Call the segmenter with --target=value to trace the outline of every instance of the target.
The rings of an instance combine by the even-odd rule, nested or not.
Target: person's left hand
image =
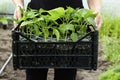
[[[100,30],[100,29],[102,25],[102,18],[101,14],[98,13],[95,19],[96,25],[97,26],[96,30]],[[94,31],[93,27],[91,26],[88,27],[91,29],[89,30]]]
[[[95,19],[96,25],[97,26],[96,30],[100,30],[100,29],[102,25],[102,17],[100,13],[99,12]]]

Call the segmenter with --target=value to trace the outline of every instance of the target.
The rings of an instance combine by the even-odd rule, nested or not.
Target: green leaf
[[[74,31],[75,29],[74,30],[74,25],[72,24],[64,24],[60,25],[59,29],[64,35],[65,33],[65,32],[69,30]]]
[[[55,34],[57,38],[57,42],[60,38],[60,34],[58,30],[54,28],[53,30],[53,34]]]
[[[90,17],[88,18],[87,19],[88,24],[94,26],[92,27],[96,28],[96,23],[93,18]]]
[[[74,14],[74,9],[71,7],[67,7],[66,11],[65,9],[65,13],[64,17],[65,17],[67,21],[71,20],[72,16],[73,12]]]
[[[24,10],[25,9],[22,10],[21,8],[22,17],[18,20],[21,21],[28,21],[26,20],[37,18],[35,17],[39,15],[37,10],[30,9]]]
[[[80,23],[82,21],[83,15],[82,17],[83,14],[81,9],[80,9],[76,10],[76,12],[72,15],[74,16],[72,16],[74,21],[76,22],[74,23]]]
[[[70,13],[74,12],[74,8],[70,7],[66,7],[68,8],[64,11],[68,12],[68,14],[72,14]]]
[[[38,14],[37,10],[31,9],[30,9],[27,14],[27,17],[32,18],[36,17]]]
[[[29,21],[25,21],[20,25],[23,26],[29,25],[35,23],[31,20]]]
[[[50,18],[52,20],[56,20],[62,16],[64,16],[65,12],[64,8],[60,7],[58,8],[56,8],[48,11],[48,12],[50,15],[49,19]]]
[[[84,18],[87,12],[87,9],[81,9],[77,11],[82,14],[80,15]]]
[[[36,25],[34,25],[34,30],[36,35],[39,36],[43,33],[40,31],[38,26]]]
[[[85,19],[89,17],[94,18],[98,15],[96,14],[95,14],[93,10],[87,10],[86,14],[84,16]]]
[[[78,40],[78,36],[77,33],[75,33],[73,32],[70,37],[74,43],[75,42]]]

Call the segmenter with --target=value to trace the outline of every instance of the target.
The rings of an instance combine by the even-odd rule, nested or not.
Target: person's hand
[[[102,17],[100,13],[99,12],[95,19],[96,25],[97,26],[96,30],[100,30],[100,29],[102,25]]]
[[[21,14],[20,7],[18,5],[15,9],[14,14],[14,18],[16,19],[20,19],[21,18]]]
[[[21,17],[21,15],[20,6],[16,6],[14,13],[14,17],[13,15],[14,19],[20,19]],[[14,22],[14,26],[15,28],[17,24]],[[22,6],[21,8],[23,8]]]
[[[95,19],[96,25],[97,26],[96,30],[100,30],[100,29],[102,25],[102,18],[101,14],[98,13]],[[89,28],[91,31],[95,31],[94,30],[92,26],[89,26]]]

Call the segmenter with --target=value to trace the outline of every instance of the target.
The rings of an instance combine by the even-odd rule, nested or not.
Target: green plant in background
[[[103,15],[103,22],[104,22],[100,31],[100,38],[103,43],[103,48],[106,58],[110,61],[114,63],[119,62],[120,60],[120,53],[119,55],[120,49],[120,28],[119,30],[120,24],[120,17],[111,18],[111,17],[107,15]]]
[[[7,25],[8,24],[7,17],[3,16],[4,17],[0,17],[0,21],[2,24],[6,24]]]
[[[103,44],[103,49],[105,56],[108,61],[112,62],[112,65],[108,68],[106,72],[102,73],[99,77],[99,80],[120,80],[120,28],[119,30],[120,24],[120,17],[114,17],[114,18],[107,15],[103,15],[103,22],[104,22],[100,31],[100,39]]]
[[[10,16],[0,16],[0,25],[3,29],[7,29],[9,27],[10,29],[13,24],[13,18]]]
[[[120,24],[120,17],[113,17],[115,18],[108,16],[110,15],[104,14],[103,17],[103,23],[102,27],[100,31],[100,38],[105,37],[103,36],[115,37],[120,38],[119,34],[120,36],[120,28],[119,30]]]
[[[108,70],[99,76],[99,80],[120,80],[120,65],[116,66],[113,66],[109,68],[108,69]]]
[[[97,14],[96,14],[91,10],[86,9],[82,9],[76,8],[78,9],[74,9],[71,7],[67,7],[67,9],[64,9],[63,7],[59,7],[51,10],[42,10],[44,9],[36,10],[31,9],[25,10],[21,10],[23,17],[19,20],[15,21],[18,22],[23,21],[22,25],[21,23],[21,28],[23,32],[27,34],[27,35],[30,34],[30,38],[32,38],[32,35],[43,36],[44,36],[44,41],[47,41],[48,38],[56,38],[58,42],[60,40],[69,41],[77,41],[79,39],[79,35],[81,35],[82,36],[86,34],[86,31],[89,25],[92,25],[95,30],[96,26],[96,22],[95,24],[94,19],[95,18]]]
[[[120,37],[119,39],[115,37],[109,37],[107,36],[102,39],[103,45],[103,50],[108,61],[109,60],[111,62],[115,63],[119,63],[120,61]]]

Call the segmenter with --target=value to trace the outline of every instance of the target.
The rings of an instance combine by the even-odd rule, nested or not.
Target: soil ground
[[[110,63],[105,60],[104,54],[102,49],[102,45],[103,44],[99,43],[99,50],[98,57],[99,55],[98,60],[98,69],[96,71],[90,70],[86,70],[78,69],[77,74],[76,80],[98,80],[98,78],[99,74],[103,73],[107,68],[110,64]],[[5,62],[11,53],[12,49],[11,51],[11,41],[12,43],[11,34],[11,30],[9,29],[3,30],[1,27],[0,30],[0,70],[2,66]],[[1,75],[0,73],[0,80],[25,80],[25,71],[23,70],[18,70],[16,71],[13,69],[12,60],[11,60],[5,69]],[[53,80],[54,73],[54,69],[50,69],[48,73],[48,80]]]

